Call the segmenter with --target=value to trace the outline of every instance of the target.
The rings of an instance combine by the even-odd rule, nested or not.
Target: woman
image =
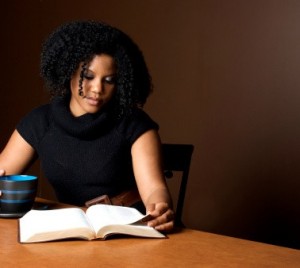
[[[43,45],[41,60],[41,74],[52,97],[50,103],[36,108],[20,121],[0,156],[0,175],[22,173],[38,156],[45,175],[53,187],[59,201],[81,206],[88,200],[105,194],[111,197],[133,187],[137,187],[146,210],[154,217],[148,224],[161,231],[170,231],[174,226],[171,199],[163,177],[160,152],[160,141],[158,133],[158,125],[141,109],[151,91],[151,79],[141,51],[129,37],[118,29],[100,22],[78,21],[63,25],[51,34]]]

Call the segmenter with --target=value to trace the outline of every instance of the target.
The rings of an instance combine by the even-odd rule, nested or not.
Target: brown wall
[[[184,220],[188,227],[273,243],[300,247],[300,204],[300,95],[299,91],[300,77],[300,2],[296,0],[255,0],[251,1],[229,0],[171,0],[147,0],[74,1],[69,0],[61,1],[56,0],[24,1],[11,0],[2,3],[1,30],[2,49],[1,54],[1,102],[0,109],[1,131],[0,148],[4,145],[19,118],[38,104],[47,100],[38,72],[40,44],[47,34],[60,23],[73,19],[100,19],[119,27],[132,36],[142,48],[152,74],[155,90],[145,108],[160,125],[160,132],[163,142],[192,143],[195,147],[184,213]],[[32,172],[39,172],[37,165]],[[42,194],[48,196],[43,187]]]

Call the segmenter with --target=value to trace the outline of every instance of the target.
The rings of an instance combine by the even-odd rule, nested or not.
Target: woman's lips
[[[86,99],[88,103],[89,104],[93,106],[97,106],[102,103],[102,100],[98,99],[92,98],[87,97]]]

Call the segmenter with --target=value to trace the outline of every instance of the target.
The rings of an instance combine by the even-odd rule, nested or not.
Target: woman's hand
[[[168,203],[164,202],[160,202],[160,203],[153,204],[153,203],[146,206],[147,213],[148,213],[155,218],[149,221],[148,222],[148,226],[154,227],[156,230],[161,231],[169,232],[170,231],[174,228],[174,214],[173,210],[169,207]]]
[[[163,173],[163,163],[161,151],[161,145],[159,136],[157,130],[149,130],[139,137],[134,143],[131,150],[132,154],[133,168],[135,177],[139,192],[147,211],[154,219],[148,221],[148,225],[160,231],[170,232],[174,226],[174,213],[172,209],[172,201]]]

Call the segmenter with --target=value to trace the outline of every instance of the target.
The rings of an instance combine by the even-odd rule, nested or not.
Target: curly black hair
[[[74,21],[63,25],[56,29],[47,39],[43,44],[41,56],[41,75],[45,82],[46,86],[49,90],[52,97],[57,96],[66,96],[70,95],[70,81],[73,74],[79,67],[82,62],[84,63],[81,71],[83,76],[84,68],[92,59],[96,55],[104,53],[113,57],[117,66],[116,81],[116,93],[113,100],[114,111],[118,117],[131,111],[135,108],[143,106],[152,90],[152,81],[142,53],[138,46],[133,41],[130,37],[120,30],[112,26],[102,22],[92,21]],[[82,78],[78,86],[80,95],[82,92]]]

